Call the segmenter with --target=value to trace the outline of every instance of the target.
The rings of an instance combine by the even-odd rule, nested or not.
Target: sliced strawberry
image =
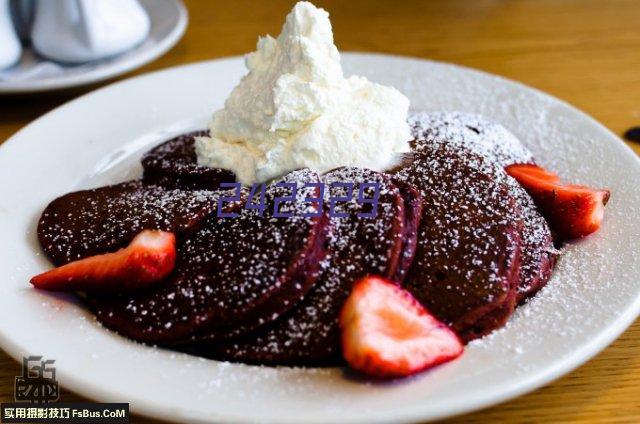
[[[368,276],[357,282],[342,309],[340,317],[340,325],[342,329],[342,342],[343,356],[350,366],[368,375],[381,378],[386,378],[406,376],[458,357],[463,352],[463,346],[458,336],[445,325],[434,318],[409,293],[390,281],[377,276]]]
[[[176,257],[175,238],[173,233],[155,230],[144,230],[137,235],[128,246],[113,253],[98,255],[75,261],[33,277],[30,282],[37,288],[48,290],[61,291],[71,290],[112,292],[134,290],[150,286],[166,277],[173,269]]]
[[[534,165],[511,165],[506,168],[507,173],[516,179],[531,196],[542,214],[548,221],[555,233],[563,240],[577,239],[599,230],[604,214],[604,207],[610,198],[610,191],[606,189],[592,189],[586,186],[565,184],[560,182],[556,175]]]
[[[536,165],[530,164],[518,164],[516,165],[512,165],[508,167],[508,171],[513,177],[517,179],[517,176],[529,176],[536,177],[543,180],[548,182],[555,183],[559,182],[559,177],[554,173]]]

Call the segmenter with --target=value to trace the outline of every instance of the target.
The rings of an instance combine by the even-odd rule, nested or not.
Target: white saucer
[[[0,70],[0,94],[17,93],[28,93],[50,91],[84,85],[108,79],[138,68],[154,60],[162,55],[175,45],[183,35],[188,21],[188,13],[181,0],[139,0],[149,15],[151,22],[151,26],[149,36],[144,42],[133,49],[119,55],[107,59],[80,65],[64,65],[55,63],[37,56],[31,49],[26,49],[19,64],[9,69]]]
[[[343,54],[346,74],[362,74],[377,82],[396,86],[409,97],[415,110],[460,110],[484,114],[509,128],[529,146],[540,161],[569,181],[610,188],[612,195],[601,231],[565,249],[549,285],[526,305],[518,309],[505,328],[468,346],[462,358],[414,377],[390,383],[375,383],[358,379],[340,369],[269,368],[222,363],[137,344],[101,328],[72,295],[53,295],[30,288],[29,277],[51,266],[41,253],[35,235],[36,222],[43,208],[53,198],[76,188],[121,181],[140,175],[139,155],[151,146],[175,134],[203,126],[244,73],[243,59],[235,58],[200,63],[148,74],[107,86],[64,105],[26,126],[0,148],[0,269],[0,291],[0,346],[16,359],[31,353],[55,360],[60,384],[82,395],[101,401],[131,402],[132,412],[178,422],[370,423],[423,421],[459,414],[501,402],[537,388],[579,366],[612,342],[637,316],[640,309],[640,225],[636,216],[640,206],[640,164],[634,153],[602,125],[567,104],[542,93],[498,77],[455,66],[414,59],[368,54]]]

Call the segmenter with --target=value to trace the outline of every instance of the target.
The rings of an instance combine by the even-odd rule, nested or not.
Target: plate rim
[[[640,314],[640,292],[633,303],[604,329],[580,348],[572,352],[570,356],[557,362],[555,366],[542,372],[536,373],[517,383],[505,384],[491,390],[490,394],[470,400],[453,413],[445,411],[432,411],[409,407],[402,414],[395,410],[393,416],[386,416],[381,412],[373,422],[411,422],[415,420],[433,420],[461,415],[498,404],[530,392],[556,379],[569,373],[595,356],[621,335]],[[437,64],[461,69],[467,72],[478,73],[538,94],[551,99],[581,116],[617,141],[616,146],[632,157],[636,165],[640,167],[640,160],[634,151],[615,134],[601,123],[588,114],[567,102],[528,85],[491,73],[455,64],[408,56],[374,53],[343,51],[343,55],[403,59]],[[145,78],[154,74],[173,72],[177,69],[203,65],[207,63],[241,59],[243,56],[230,56],[221,58],[184,64],[139,75],[109,84],[78,97],[48,112],[30,123],[9,137],[0,147],[0,156],[6,145],[13,144],[22,132],[39,121],[67,106],[104,90],[109,90],[118,85],[128,83],[139,78]],[[117,393],[102,389],[99,385],[77,378],[73,375],[61,370],[60,376],[65,382],[64,386],[84,397],[96,400],[117,400]],[[164,420],[168,418],[165,411],[159,411],[154,403],[144,398],[130,400],[132,413]],[[0,329],[0,347],[15,360],[20,361],[20,348]],[[176,419],[184,419],[197,423],[210,421],[199,416],[191,416],[187,410],[174,411]],[[247,422],[240,417],[231,417],[226,414],[217,418],[239,422]],[[363,422],[355,419],[343,422]],[[367,416],[366,420],[371,423],[371,417]],[[316,422],[328,422],[324,420]]]

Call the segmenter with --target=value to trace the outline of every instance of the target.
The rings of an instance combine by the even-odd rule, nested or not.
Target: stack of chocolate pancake
[[[412,160],[392,172],[382,173],[355,167],[338,168],[321,176],[309,169],[296,170],[267,185],[263,210],[244,207],[244,202],[230,203],[225,210],[238,216],[221,218],[216,212],[217,199],[230,193],[219,189],[220,183],[235,181],[232,172],[197,165],[193,139],[206,132],[197,132],[174,138],[149,151],[143,158],[144,177],[140,180],[68,194],[51,202],[41,216],[37,232],[43,249],[56,265],[98,254],[110,252],[127,245],[140,230],[154,228],[176,233],[178,257],[173,273],[157,285],[135,293],[86,293],[83,297],[100,322],[131,339],[187,351],[204,356],[249,363],[311,365],[340,363],[338,315],[354,281],[368,274],[382,275],[404,286],[437,317],[449,325],[467,341],[483,335],[504,324],[516,306],[541,288],[549,279],[556,255],[549,227],[525,191],[503,171],[504,165],[534,161],[529,152],[505,129],[471,114],[419,114],[410,119],[414,135]],[[373,204],[358,201],[357,195],[337,204],[330,215],[327,209],[331,198],[348,197],[342,182],[353,183],[353,193],[370,190],[364,183],[375,183],[379,190],[376,217],[368,217]],[[298,187],[294,202],[283,204],[291,218],[273,217],[275,199],[292,194],[287,187],[294,183]],[[319,182],[325,183],[324,205],[306,201],[320,196]]]

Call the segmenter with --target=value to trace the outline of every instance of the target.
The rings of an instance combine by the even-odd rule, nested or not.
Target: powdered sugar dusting
[[[418,243],[414,260],[405,280],[405,286],[438,317],[451,325],[466,338],[474,338],[502,324],[514,308],[514,280],[517,276],[520,241],[519,234],[522,224],[514,199],[503,184],[492,175],[482,171],[484,158],[458,145],[435,138],[425,143],[411,164],[398,172],[397,178],[416,187],[423,194],[424,208],[418,234]]]
[[[288,218],[277,218],[272,215],[274,199],[291,194],[291,189],[274,183],[266,188],[266,208],[263,216],[255,209],[238,208],[236,218],[220,218],[213,216],[206,221],[197,232],[185,238],[178,246],[178,262],[172,276],[162,284],[145,293],[132,297],[105,298],[97,296],[90,298],[99,319],[107,325],[137,340],[163,343],[181,341],[198,332],[226,332],[240,325],[253,325],[273,320],[298,302],[314,282],[319,268],[318,263],[323,257],[322,242],[326,228],[322,217],[307,218],[302,214],[317,211],[317,205],[302,200],[319,195],[318,187],[304,187],[304,183],[315,183],[319,181],[317,174],[308,170],[298,170],[286,175],[280,182],[299,184],[294,201],[281,203],[280,212],[293,214]]]
[[[338,358],[339,336],[337,321],[340,308],[349,292],[352,282],[370,273],[388,276],[394,274],[400,252],[404,215],[403,201],[398,190],[386,176],[366,169],[347,167],[331,171],[322,178],[327,187],[326,195],[327,203],[330,197],[351,197],[350,201],[337,203],[330,222],[331,226],[328,241],[328,255],[322,266],[323,270],[314,288],[294,310],[270,327],[258,330],[255,336],[219,347],[224,356],[251,362],[274,363],[335,363]],[[356,200],[361,183],[379,183],[379,198],[376,218],[358,218],[356,214],[370,211],[370,205],[363,205]],[[348,189],[331,185],[335,183],[353,183],[356,196],[348,196]],[[367,187],[364,194],[367,199],[373,197],[372,189]],[[347,214],[342,218],[336,214]]]
[[[606,208],[603,228],[597,233],[566,247],[547,286],[526,304],[518,308],[505,327],[469,344],[460,365],[471,378],[475,375],[501,382],[548,369],[549,364],[558,364],[569,353],[585,347],[595,331],[601,331],[603,323],[611,323],[620,318],[618,311],[627,309],[637,296],[637,268],[631,269],[629,264],[638,264],[640,256],[636,249],[630,249],[640,237],[640,227],[630,224],[630,205],[637,205],[640,200],[636,179],[627,178],[622,170],[638,169],[636,161],[621,145],[616,145],[611,134],[606,133],[595,123],[556,99],[498,77],[444,64],[402,60],[395,66],[376,67],[371,64],[377,60],[359,57],[354,61],[370,70],[366,75],[371,78],[381,78],[384,83],[394,83],[403,93],[410,93],[413,108],[426,111],[455,110],[484,115],[506,127],[532,151],[538,163],[558,173],[564,180],[596,187],[609,187],[613,195]],[[502,364],[493,366],[489,358],[512,358],[506,370]],[[478,360],[484,365],[477,368]]]
[[[68,194],[52,201],[42,214],[38,227],[38,236],[43,249],[54,262],[59,264],[97,254],[113,251],[128,244],[131,239],[143,229],[158,229],[175,232],[179,235],[189,231],[202,219],[214,211],[219,193],[195,190],[188,192],[144,184],[140,180]]]
[[[412,114],[409,118],[409,123],[418,142],[414,144],[415,150],[420,151],[423,146],[420,142],[421,139],[435,138],[459,145],[463,148],[469,149],[485,158],[490,162],[503,167],[509,165],[519,163],[533,163],[533,156],[529,150],[525,148],[517,138],[502,126],[479,115],[456,112],[443,112],[427,113],[423,112]]]
[[[517,300],[521,301],[539,290],[548,281],[558,252],[554,247],[549,225],[537,210],[531,198],[521,186],[503,170],[505,166],[520,163],[533,163],[533,156],[516,137],[499,124],[477,115],[465,113],[447,112],[423,113],[412,114],[409,119],[415,139],[412,144],[416,152],[428,151],[438,144],[445,144],[462,152],[469,151],[476,154],[465,154],[466,165],[491,176],[495,180],[506,186],[519,211],[517,219],[521,220],[520,276],[518,286]]]

